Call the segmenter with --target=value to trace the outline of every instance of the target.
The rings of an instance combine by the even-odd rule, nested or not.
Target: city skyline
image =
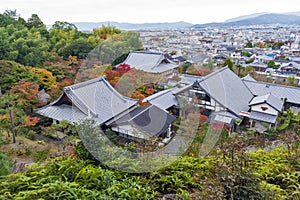
[[[49,2],[40,0],[29,0],[25,1],[15,0],[8,1],[4,0],[0,0],[1,6],[0,11],[2,14],[6,10],[16,10],[22,18],[27,19],[33,14],[37,14],[45,24],[52,24],[56,21],[81,22],[95,22],[110,21],[136,23],[173,22],[183,21],[195,24],[199,23],[222,22],[228,19],[244,15],[264,12],[273,13],[297,12],[296,8],[300,8],[300,1],[294,0],[279,1],[263,0],[240,1],[232,0],[222,1],[218,0],[204,1],[191,0],[187,1],[172,0],[167,0],[161,1],[157,0],[147,1],[129,0],[125,1],[115,0],[91,0],[81,1],[83,0],[63,1],[53,0]]]

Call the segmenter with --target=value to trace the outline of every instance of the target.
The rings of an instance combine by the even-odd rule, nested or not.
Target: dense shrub
[[[259,150],[248,153],[239,154],[235,154],[232,159],[230,151],[227,156],[224,153],[204,158],[182,157],[169,166],[156,172],[140,174],[131,174],[110,169],[78,159],[62,158],[58,158],[51,161],[42,167],[32,166],[26,173],[13,174],[6,177],[0,178],[0,198],[19,199],[36,199],[40,198],[47,199],[150,199],[159,198],[166,194],[176,194],[187,199],[196,199],[200,197],[204,199],[299,199],[299,179],[300,161],[299,156],[296,151],[291,155],[288,154],[287,150],[278,148],[268,152]]]

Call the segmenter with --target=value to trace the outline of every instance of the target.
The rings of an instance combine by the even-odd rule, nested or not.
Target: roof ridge
[[[79,109],[84,113],[88,115],[89,113],[89,112],[96,117],[97,117],[97,113],[93,110],[86,104],[83,101],[83,100],[74,93],[72,88],[69,89],[71,90],[67,91],[71,93],[69,94],[66,91],[66,95],[71,99],[73,105],[74,103],[76,107],[76,103],[73,102],[74,99],[77,103],[78,104],[82,104],[79,106],[84,105],[82,106],[86,107],[88,113],[86,113],[77,106],[78,108]],[[72,95],[71,98],[69,95]]]
[[[184,77],[198,77],[202,78],[203,76],[194,75],[188,74],[183,74]]]
[[[163,55],[164,54],[159,52],[145,51],[132,51],[129,53],[138,53],[151,54]]]
[[[191,84],[184,86],[178,89],[180,90],[177,91],[172,93],[173,95],[177,95],[177,94],[181,93],[181,92],[186,90],[193,86],[194,82],[193,84]]]
[[[105,78],[103,78],[103,82],[107,85],[109,89],[115,93],[119,98],[125,102],[125,99],[137,101],[139,100],[131,98],[125,96],[121,94],[113,87],[112,86]]]
[[[255,104],[250,104],[249,102],[249,105],[257,105],[259,103],[265,103],[267,104],[273,108],[278,111],[280,111],[280,109],[277,109],[276,106],[273,105],[271,100],[271,98],[276,98],[276,102],[277,100],[281,101],[280,99],[273,95],[272,94],[270,91],[269,93],[255,97],[253,98],[257,98],[266,96],[268,97],[264,100]],[[253,99],[250,101],[251,102]]]
[[[226,109],[224,110],[227,110],[231,112],[235,115],[240,118],[240,115],[231,109],[229,108],[218,100],[210,95],[209,96],[222,106]],[[205,93],[210,94],[205,88],[200,85],[200,82],[203,82],[201,81],[197,83],[199,84],[199,85]]]
[[[267,96],[267,97],[266,101],[268,102],[270,100],[271,96],[274,96],[270,93],[272,92],[270,92],[266,94]]]
[[[254,93],[252,92],[248,86],[244,81],[245,80],[247,80],[243,78],[245,77],[241,78],[241,80],[245,87],[249,90],[252,95],[252,97],[250,101],[249,100],[249,104],[255,97]],[[257,81],[256,81],[252,81],[250,82],[257,83]],[[253,78],[252,75],[251,77]]]
[[[174,89],[175,88],[170,88],[162,91],[161,90],[161,94],[159,95],[154,96],[156,95],[154,94],[160,94],[158,93],[153,94],[154,97],[150,99],[153,100],[160,97],[160,96],[168,93]],[[147,99],[147,98],[152,96],[153,95],[149,96],[143,99]]]
[[[270,85],[278,87],[283,87],[287,88],[300,90],[300,88],[293,86],[284,85],[271,83],[266,82],[254,81],[247,80],[243,79],[242,81],[245,81],[259,84],[263,84]]]
[[[132,121],[138,116],[139,116],[151,107],[154,105],[149,105],[151,106],[145,106],[148,108],[146,108],[133,117],[129,120],[127,121]]]
[[[226,70],[227,69],[229,69],[229,67],[227,66],[224,67],[219,69],[214,72],[209,74],[206,76],[205,76],[200,80],[198,81],[201,82],[202,82],[213,76],[214,76],[219,73]]]
[[[82,82],[78,83],[68,86],[64,87],[63,91],[64,90],[67,90],[68,88],[75,89],[91,84],[104,79],[105,76],[101,76],[101,77],[96,78]]]
[[[159,63],[160,65],[163,60],[163,57],[165,56],[161,55],[160,56],[160,57],[156,64],[150,69],[152,69],[157,68],[155,67],[159,66]]]

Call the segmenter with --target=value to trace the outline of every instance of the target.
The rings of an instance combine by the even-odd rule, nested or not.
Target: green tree
[[[3,93],[11,88],[11,86],[15,84],[21,80],[23,80],[27,82],[38,82],[38,78],[29,68],[15,62],[11,61],[0,60],[0,82],[2,93]]]
[[[120,32],[122,31],[113,26],[106,26],[102,25],[102,27],[97,29],[93,29],[93,30],[92,34],[88,37],[88,41],[92,43],[93,44],[98,44],[104,40],[107,39],[113,35],[122,33]]]
[[[242,68],[243,70],[243,66],[241,64],[237,64],[239,65],[236,65],[236,67],[238,70],[238,76],[240,76],[241,70]]]
[[[291,83],[289,84],[294,84],[295,80],[296,80],[295,76],[290,76],[286,79]]]
[[[1,96],[0,103],[0,128],[6,130],[9,138],[10,136],[9,132],[11,131],[13,140],[13,143],[16,143],[15,126],[15,122],[18,123],[20,123],[23,116],[21,118],[20,114],[21,116],[24,112],[23,113],[21,109],[17,109],[13,106],[16,104],[16,100],[19,98],[17,96],[8,94],[4,94],[6,95]]]
[[[89,53],[94,47],[93,45],[86,40],[82,38],[79,38],[69,43],[66,47],[62,49],[61,54],[65,59],[69,58],[69,56],[75,56],[79,59],[83,59],[86,58]]]
[[[247,42],[245,46],[245,48],[252,48],[253,46],[251,42]]]
[[[247,63],[245,64],[249,64],[254,62],[254,58],[251,58],[245,62]]]
[[[246,51],[242,51],[242,56],[251,57],[252,54],[250,52]]]
[[[52,25],[52,29],[57,29],[70,31],[68,30],[77,30],[77,27],[73,24],[68,22],[62,21],[57,21]]]
[[[5,27],[9,25],[12,25],[19,28],[23,28],[25,26],[26,22],[23,18],[18,17],[16,10],[7,10],[2,14],[0,14],[0,27]]]
[[[98,60],[102,62],[102,64],[110,64],[115,60],[121,55],[128,53],[131,50],[138,50],[142,49],[142,44],[140,40],[139,39],[139,34],[131,31],[127,31],[129,32],[121,32],[121,34],[117,34],[110,37],[102,42],[89,54],[89,58]]]
[[[0,128],[6,130],[9,138],[10,136],[9,132],[11,132],[13,136],[13,143],[17,142],[16,141],[16,133],[26,133],[28,132],[27,127],[32,126],[33,126],[39,121],[39,117],[31,117],[23,110],[24,104],[25,101],[20,101],[18,95],[4,94],[0,99]]]
[[[37,14],[32,14],[31,16],[27,21],[27,27],[30,29],[34,27],[37,28],[41,28],[45,27],[45,25],[42,21]]]
[[[0,151],[0,176],[4,176],[8,174],[10,171],[9,162],[6,155]],[[1,143],[1,139],[0,137],[0,141]],[[0,136],[1,138],[1,134]]]
[[[44,27],[41,29],[44,35],[42,35],[39,29],[33,27],[29,30],[25,27],[19,28],[12,24],[5,27],[0,28],[0,38],[2,39],[0,43],[0,47],[1,51],[0,55],[0,59],[8,60],[12,60],[25,65],[38,66],[42,66],[44,61],[52,59],[49,49],[50,46],[47,40],[47,32]]]
[[[127,53],[125,53],[118,57],[112,62],[112,66],[114,66],[123,62],[124,61],[125,61],[129,54],[129,52]]]
[[[45,89],[48,90],[52,87],[50,86],[57,86],[56,78],[53,76],[51,72],[45,69],[41,68],[33,68],[32,66],[31,71],[39,77],[40,82]]]
[[[52,28],[50,31],[50,50],[58,53],[58,55],[62,56],[62,53],[67,46],[73,41],[79,38],[77,33],[78,33],[77,29],[58,29]]]
[[[181,73],[184,74],[186,73],[188,68],[192,66],[192,64],[190,63],[185,63],[180,67],[181,69]]]
[[[226,58],[226,59],[222,66],[224,66],[222,67],[228,66],[230,70],[233,70],[234,63],[232,62],[230,58]]]
[[[15,20],[17,19],[17,11],[15,10],[5,10],[4,15],[9,17]]]
[[[0,27],[0,60],[9,59],[11,59],[11,54],[10,56],[12,49],[12,47],[9,39],[9,35],[7,31],[6,31],[4,27]]]
[[[268,63],[268,68],[278,69],[279,67],[280,66],[276,65],[274,60],[270,60]]]

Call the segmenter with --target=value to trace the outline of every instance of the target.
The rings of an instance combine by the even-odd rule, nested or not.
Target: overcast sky
[[[196,24],[197,23],[221,22],[227,19],[239,16],[244,15],[262,12],[274,12],[279,13],[300,11],[300,0],[208,0],[204,1],[200,0],[0,0],[0,12],[3,13],[6,9],[15,10],[24,18],[28,19],[33,13],[38,15],[45,24],[51,24],[58,20],[72,22],[94,22],[111,21],[136,23],[155,22],[169,22],[184,21]]]

